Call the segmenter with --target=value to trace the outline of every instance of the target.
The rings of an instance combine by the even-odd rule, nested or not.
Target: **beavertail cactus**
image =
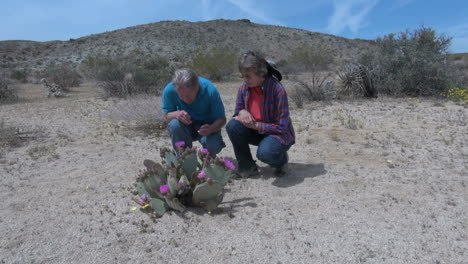
[[[162,148],[160,152],[162,160],[162,165],[151,160],[146,160],[143,162],[146,169],[137,176],[137,190],[139,195],[134,200],[141,204],[151,207],[158,216],[162,216],[169,208],[180,212],[184,211],[186,206],[194,205],[202,207],[210,211],[216,208],[222,200],[224,187],[228,182],[231,175],[235,167],[231,161],[214,158],[209,155],[208,150],[203,148],[198,151],[196,148],[184,148],[185,142],[177,142],[176,146],[180,152],[176,153],[168,148]]]

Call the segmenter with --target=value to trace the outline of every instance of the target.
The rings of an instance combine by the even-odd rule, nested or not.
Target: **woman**
[[[258,175],[258,169],[250,151],[249,144],[258,145],[257,156],[258,159],[275,169],[274,174],[280,177],[285,174],[285,166],[288,162],[287,150],[295,143],[295,136],[289,113],[287,94],[281,83],[281,74],[265,60],[263,56],[253,52],[248,52],[241,57],[239,63],[239,70],[244,82],[239,88],[236,103],[234,118],[227,124],[226,129],[233,146],[238,165],[239,172],[243,178]]]

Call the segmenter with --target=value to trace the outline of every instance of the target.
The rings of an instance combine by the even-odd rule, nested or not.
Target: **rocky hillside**
[[[183,58],[189,58],[192,53],[198,50],[209,49],[216,47],[229,47],[241,52],[251,49],[261,50],[275,60],[287,59],[292,48],[306,45],[314,47],[326,47],[332,49],[337,63],[351,61],[364,51],[372,47],[372,41],[356,39],[352,40],[340,37],[298,29],[278,26],[256,24],[244,19],[245,20],[215,20],[203,22],[171,21],[166,21],[130,27],[114,31],[91,35],[65,41],[49,41],[45,42],[25,41],[0,41],[0,63],[2,68],[12,69],[25,68],[40,69],[51,63],[64,62],[78,63],[91,54],[127,54],[131,52],[163,56],[173,61]]]

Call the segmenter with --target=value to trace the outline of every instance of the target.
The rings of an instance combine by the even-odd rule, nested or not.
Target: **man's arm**
[[[167,121],[171,121],[172,119],[176,119],[185,124],[188,125],[192,123],[191,117],[186,111],[182,110],[178,110],[176,111],[170,112],[165,115],[165,117]]]

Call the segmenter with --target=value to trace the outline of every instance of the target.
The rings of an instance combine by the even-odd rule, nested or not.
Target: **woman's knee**
[[[242,130],[244,126],[238,121],[234,119],[232,119],[227,123],[226,128],[227,133],[231,135],[241,133]]]
[[[276,153],[266,150],[258,149],[257,152],[257,158],[261,161],[265,163],[269,164],[277,160],[281,157],[281,153]]]

